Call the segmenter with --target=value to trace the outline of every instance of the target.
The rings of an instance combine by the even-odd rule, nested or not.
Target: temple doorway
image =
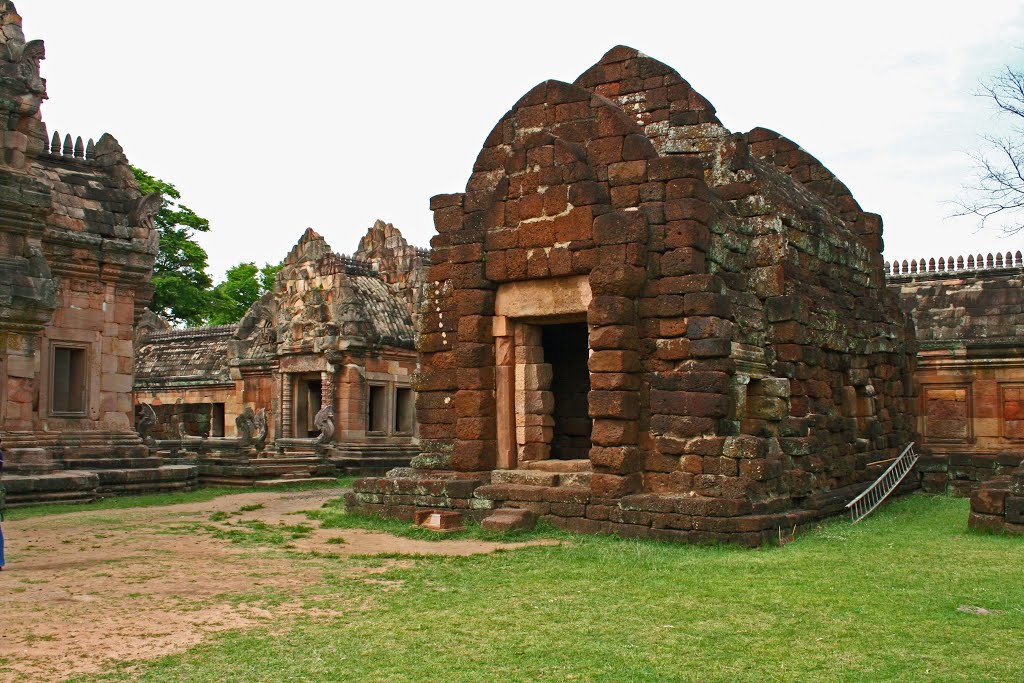
[[[550,447],[550,459],[572,460],[588,458],[591,445],[592,422],[588,411],[588,393],[590,389],[588,334],[588,326],[584,323],[544,325],[540,328],[544,362],[551,366],[550,390],[553,395],[553,432]]]
[[[320,411],[322,403],[322,386],[320,374],[297,377],[294,395],[295,406],[294,437],[299,438],[312,438],[319,435],[320,431],[314,424],[315,415]]]

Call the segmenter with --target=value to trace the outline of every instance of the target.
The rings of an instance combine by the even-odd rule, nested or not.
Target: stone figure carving
[[[246,406],[243,412],[235,418],[235,422],[238,437],[241,445],[245,446],[249,446],[253,444],[253,437],[255,429],[255,416],[251,406]]]
[[[9,44],[12,58],[17,62],[19,75],[25,82],[31,93],[41,96],[45,94],[45,82],[41,77],[41,67],[40,63],[45,57],[44,41],[36,39],[26,42],[19,50],[16,44]]]
[[[254,444],[257,449],[261,450],[265,447],[268,430],[265,409],[261,408],[255,412],[254,419],[255,428],[253,437],[254,439]]]
[[[145,230],[144,236],[147,240],[147,246],[159,245],[159,234],[154,225],[154,218],[162,206],[164,198],[158,191],[138,198],[134,203],[128,215],[128,226],[136,228],[141,228]]]
[[[251,406],[246,406],[243,412],[235,419],[239,439],[242,446],[253,446],[261,451],[265,446],[267,434],[267,425],[265,409],[261,408],[254,412]]]
[[[139,434],[147,445],[153,445],[155,441],[152,433],[156,426],[158,421],[154,408],[149,403],[141,402],[141,413],[137,421],[136,429]]]
[[[335,430],[335,418],[332,406],[328,405],[321,408],[314,418],[314,426],[321,432],[317,440],[317,444],[328,444],[333,438]]]
[[[28,265],[28,275],[35,278],[48,279],[52,279],[52,272],[44,255],[40,247],[34,245],[27,247],[26,254]]]

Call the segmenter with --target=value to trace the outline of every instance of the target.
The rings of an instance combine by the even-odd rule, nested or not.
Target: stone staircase
[[[518,470],[495,470],[491,475],[491,483],[478,487],[473,494],[475,498],[494,502],[494,508],[522,508],[541,516],[554,512],[556,514],[583,514],[583,508],[590,499],[591,463],[588,459],[574,460],[548,460],[523,463]]]
[[[17,439],[4,437],[8,447],[3,481],[7,494],[7,504],[13,507],[43,503],[84,502],[112,494],[132,494],[191,490],[197,486],[197,469],[189,464],[168,463],[159,457],[150,457],[147,450],[136,437],[120,435],[104,448],[102,434],[48,435],[46,447],[21,447]]]
[[[378,445],[346,444],[330,447],[327,452],[329,461],[334,465],[339,475],[352,475],[365,476],[382,475],[395,468],[408,467],[412,458],[419,453],[418,445],[384,444]]]

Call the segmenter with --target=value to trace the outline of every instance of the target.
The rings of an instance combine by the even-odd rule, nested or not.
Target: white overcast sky
[[[109,132],[119,139],[132,162],[179,187],[186,204],[211,220],[212,231],[202,237],[215,278],[237,261],[279,262],[308,225],[323,234],[337,251],[350,252],[376,217],[394,223],[412,243],[426,247],[433,232],[429,196],[463,190],[477,152],[494,123],[533,85],[549,78],[571,81],[616,43],[630,45],[670,65],[715,105],[722,122],[735,132],[762,125],[788,136],[818,158],[849,186],[864,208],[884,216],[887,259],[1024,249],[1024,236],[1005,238],[993,231],[976,232],[970,220],[945,218],[972,169],[965,153],[980,146],[979,134],[999,125],[984,100],[973,95],[979,80],[1004,64],[1024,62],[1024,5],[1019,2],[599,2],[360,2],[230,0],[17,0],[27,37],[45,39],[48,58],[42,63],[50,97],[42,112],[49,129],[89,138]]]

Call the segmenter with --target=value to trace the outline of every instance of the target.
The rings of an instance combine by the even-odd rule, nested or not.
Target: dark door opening
[[[321,408],[322,394],[322,386],[321,381],[319,377],[315,379],[300,378],[296,383],[295,400],[295,419],[294,428],[296,438],[310,438],[319,436],[320,430],[315,427],[314,420]]]
[[[544,361],[552,366],[551,390],[554,395],[554,429],[550,453],[551,459],[586,459],[590,455],[592,422],[588,413],[588,393],[590,389],[588,362],[589,357],[588,328],[585,323],[547,325],[542,327],[542,342]]]

